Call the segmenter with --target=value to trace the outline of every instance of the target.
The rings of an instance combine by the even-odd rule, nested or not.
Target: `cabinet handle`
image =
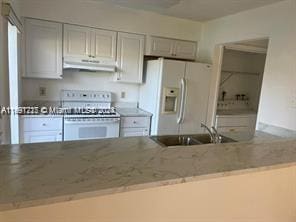
[[[45,122],[44,124],[43,122],[42,126],[46,126]]]

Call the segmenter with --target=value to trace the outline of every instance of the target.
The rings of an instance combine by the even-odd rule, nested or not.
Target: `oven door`
[[[77,140],[102,139],[105,138],[114,138],[119,137],[119,126],[120,120],[116,118],[112,119],[87,119],[79,118],[77,119],[65,119],[64,122],[64,141]]]

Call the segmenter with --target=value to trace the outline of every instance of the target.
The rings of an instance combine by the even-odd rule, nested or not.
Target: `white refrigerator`
[[[144,80],[144,84],[140,86],[139,107],[153,114],[151,125],[151,135],[167,135],[194,134],[203,133],[204,129],[200,127],[201,123],[206,123],[210,87],[211,73],[211,65],[206,64],[165,59],[161,58],[160,59],[147,61],[145,65]]]

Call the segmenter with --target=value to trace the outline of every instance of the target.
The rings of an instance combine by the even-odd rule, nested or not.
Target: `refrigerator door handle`
[[[183,78],[181,80],[181,97],[180,108],[178,117],[177,122],[179,124],[181,124],[184,120],[184,113],[185,105],[186,89],[186,80],[187,79]]]
[[[182,101],[182,108],[181,123],[182,123],[184,122],[185,114],[186,96],[187,94],[187,82],[186,78],[183,78],[184,84],[184,89]]]

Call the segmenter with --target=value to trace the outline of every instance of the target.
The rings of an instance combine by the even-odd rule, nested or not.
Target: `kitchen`
[[[103,30],[81,26],[25,18],[25,62],[24,71],[22,91],[39,95],[40,101],[28,100],[24,101],[23,107],[44,107],[49,110],[58,107],[71,110],[55,116],[39,115],[20,115],[20,143],[47,142],[89,139],[95,139],[134,136],[165,135],[180,135],[204,133],[204,129],[199,125],[207,122],[207,108],[212,69],[210,64],[193,63],[196,57],[197,47],[197,42],[180,40],[150,36],[146,39],[147,45],[145,53],[145,36],[143,35]],[[93,75],[100,79],[100,75],[108,75],[109,81],[114,82],[111,92],[105,91],[88,91],[83,88],[78,90],[66,89],[68,81],[72,81],[74,75],[79,76]],[[139,89],[138,101],[118,104],[113,91],[117,84],[131,84]],[[65,81],[60,84],[61,89],[55,89],[60,95],[57,100],[43,101],[47,96],[48,88],[55,87],[61,80]],[[246,132],[251,135],[245,139],[233,138],[237,140],[250,140],[254,136],[255,126]],[[94,109],[94,113],[83,113],[84,108]],[[47,41],[36,47],[46,33]],[[124,99],[126,95],[125,91],[119,92],[120,99]],[[256,119],[245,120],[251,125],[255,125]],[[163,67],[163,73],[156,77],[156,73]],[[230,58],[238,67],[239,61]],[[56,46],[52,48],[53,40],[57,42]],[[36,79],[45,82],[36,84]],[[48,86],[48,80],[55,86]],[[252,63],[244,65],[252,68]],[[266,64],[263,58],[261,66]],[[156,57],[162,57],[167,58],[162,60]],[[151,97],[155,99],[155,103],[151,101]],[[185,71],[184,76],[178,76]],[[50,33],[45,32],[48,27]],[[199,99],[193,95],[200,95]],[[261,94],[259,90],[256,97]],[[53,33],[53,39],[49,38]],[[35,88],[35,92],[29,92]],[[237,85],[236,81],[232,85]],[[150,93],[158,92],[154,95]],[[259,99],[256,105],[258,107]],[[251,89],[250,93],[255,90]]]
[[[22,88],[23,92],[35,93],[32,85],[39,86],[37,93],[41,99],[46,98],[50,87],[57,87],[58,82],[64,80],[60,85],[60,96],[56,101],[36,101],[28,100],[24,101],[24,107],[45,107],[49,105],[48,109],[60,103],[62,108],[66,110],[64,115],[48,116],[42,115],[20,115],[20,143],[46,142],[91,139],[95,139],[134,136],[147,136],[151,134],[150,125],[154,127],[157,115],[154,110],[145,109],[144,101],[149,101],[149,98],[140,98],[136,101],[117,104],[118,98],[114,98],[114,88],[118,88],[116,84],[127,85],[128,88],[138,87],[141,95],[146,94],[150,97],[152,91],[158,91],[162,89],[149,89],[150,78],[154,75],[155,70],[149,73],[149,64],[144,70],[144,63],[148,65],[150,61],[157,61],[157,57],[163,57],[171,59],[163,62],[171,63],[166,71],[170,82],[175,74],[176,82],[167,84],[175,91],[174,95],[173,110],[169,111],[163,111],[165,118],[170,118],[164,123],[163,128],[172,128],[169,123],[177,119],[177,115],[185,117],[187,111],[186,121],[193,117],[193,112],[197,113],[194,125],[189,126],[190,130],[183,130],[183,134],[203,133],[200,123],[206,123],[207,101],[210,78],[211,66],[207,64],[201,64],[187,63],[191,70],[192,78],[204,86],[198,91],[194,92],[196,85],[192,85],[187,91],[184,84],[179,91],[181,82],[177,72],[183,72],[181,67],[184,63],[171,60],[176,59],[187,61],[195,60],[197,49],[197,42],[173,39],[136,34],[97,29],[83,26],[66,24],[25,18],[25,65],[25,69]],[[78,90],[66,89],[68,81],[73,81],[73,76],[84,76],[89,77],[90,75],[98,77],[97,81],[101,80],[101,75],[108,76],[110,82],[114,82],[111,87],[112,91],[89,91],[82,87]],[[179,124],[185,121],[180,119],[178,124],[176,121],[174,132],[152,132],[152,135],[182,134],[177,129]],[[193,94],[186,97],[185,92],[203,94],[201,100],[194,100]],[[37,47],[38,42],[42,42],[42,37],[46,34],[48,40]],[[128,92],[120,91],[120,99],[124,100]],[[94,113],[83,113],[84,108],[94,109]],[[176,66],[181,68],[174,74],[169,72]],[[203,107],[202,110],[194,108],[194,104]],[[200,72],[200,76],[193,77],[195,72]],[[144,52],[145,46],[145,37],[147,43],[146,52]],[[147,83],[142,83],[145,74]],[[47,86],[49,81],[55,86]],[[49,39],[52,33],[53,40]],[[191,81],[187,76],[187,82]],[[69,113],[66,109],[72,109]],[[154,95],[159,98],[163,96]]]
[[[185,13],[191,20],[178,16],[171,16],[148,10],[150,5],[122,2],[118,5],[99,1],[73,1],[69,10],[69,0],[51,1],[25,0],[16,5],[16,14],[21,15],[22,29],[20,43],[22,49],[20,54],[19,107],[60,108],[62,113],[50,113],[34,115],[23,113],[19,117],[19,138],[14,149],[25,156],[32,155],[32,167],[38,166],[37,155],[42,163],[46,159],[39,150],[44,147],[44,154],[54,158],[56,176],[50,176],[53,169],[46,165],[39,173],[33,173],[22,180],[33,181],[38,177],[47,182],[24,183],[22,188],[7,186],[12,189],[4,189],[2,203],[4,221],[10,220],[11,201],[19,207],[11,218],[20,218],[25,215],[30,216],[37,212],[46,214],[46,210],[38,208],[38,201],[49,206],[48,212],[57,212],[54,205],[65,202],[67,198],[82,201],[75,207],[83,209],[89,197],[98,197],[94,204],[115,203],[112,196],[116,199],[116,193],[126,190],[132,193],[145,188],[156,188],[167,183],[175,194],[176,184],[197,180],[195,185],[199,188],[202,178],[210,178],[221,173],[229,174],[235,181],[237,172],[242,171],[255,174],[264,169],[278,170],[278,166],[292,166],[294,154],[293,150],[296,127],[293,82],[295,69],[292,60],[296,50],[284,43],[291,42],[288,36],[295,36],[294,29],[282,28],[281,33],[272,25],[280,26],[286,18],[294,19],[291,9],[295,9],[295,1],[289,0],[248,10],[237,11],[214,19],[204,17],[200,23],[198,16],[202,17],[202,10]],[[10,130],[7,116],[2,115],[2,142],[9,145]],[[137,206],[142,215],[137,216],[144,222],[145,215],[153,221],[166,216],[160,212],[151,218],[142,211],[144,203]],[[70,174],[83,171],[87,169],[83,178],[77,177],[78,185],[72,186]],[[277,18],[269,22],[260,18],[265,11],[272,12]],[[87,160],[96,170],[92,177],[82,159]],[[279,157],[273,155],[281,145],[288,149]],[[159,201],[157,194],[152,191],[138,200],[146,200],[149,195]],[[246,26],[236,24],[236,17],[246,19]],[[142,176],[131,170],[136,162],[141,172]],[[106,208],[114,217],[122,208],[117,209]],[[254,24],[253,18],[266,25],[264,29]],[[1,104],[8,104],[2,87]],[[131,220],[131,209],[127,209],[124,219]],[[99,207],[102,221],[109,218]],[[188,219],[197,218],[188,208]],[[179,4],[163,2],[156,7],[170,7],[162,4]],[[181,219],[186,213],[179,212],[175,217]],[[289,168],[282,175],[290,175],[293,171]],[[238,181],[239,185],[248,180],[248,176]],[[101,177],[99,171],[105,169],[106,177]],[[5,182],[12,175],[3,173]],[[179,205],[171,204],[170,213],[174,207],[181,209]],[[262,203],[262,212],[270,210]],[[214,198],[210,197],[207,204],[213,204]],[[232,215],[226,214],[221,217],[229,219]],[[66,153],[66,149],[72,149],[72,154]],[[2,168],[10,172],[9,165]],[[72,209],[66,202],[65,209]],[[42,184],[39,192],[33,192]],[[5,78],[1,76],[1,82],[5,83]],[[253,191],[250,187],[249,195],[253,195]],[[92,214],[100,218],[93,209]],[[11,155],[4,149],[5,156]],[[3,164],[9,160],[3,157]],[[277,182],[270,187],[277,188]],[[62,184],[59,180],[70,181]],[[72,172],[69,167],[75,165]],[[277,179],[277,174],[270,177]],[[199,160],[201,165],[195,166]],[[205,213],[208,218],[214,218]],[[58,168],[65,169],[58,172]]]

